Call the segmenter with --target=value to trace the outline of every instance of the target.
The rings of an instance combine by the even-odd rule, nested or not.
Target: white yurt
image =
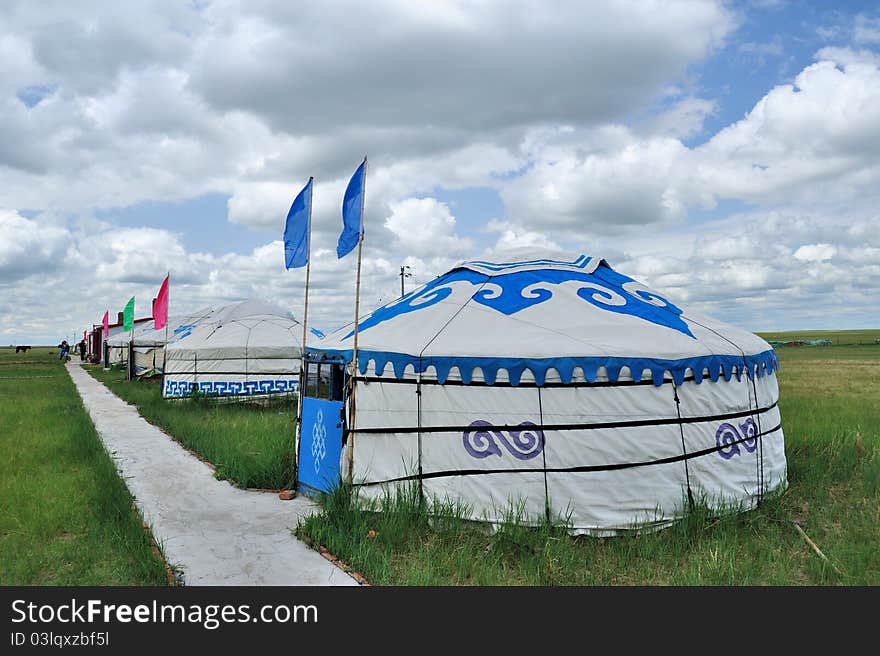
[[[166,361],[163,384],[163,397],[170,398],[190,396],[195,385],[201,393],[231,397],[258,396],[294,392],[298,389],[301,360],[302,325],[288,312],[276,305],[259,300],[247,300],[219,308],[187,330],[170,339],[165,352]]]
[[[128,360],[130,343],[137,340],[143,335],[153,331],[153,320],[142,320],[134,325],[134,331],[126,331],[119,327],[116,331],[111,333],[106,342],[108,349],[108,364],[126,363]]]
[[[216,310],[210,307],[205,308],[183,315],[169,317],[167,333],[165,327],[155,331],[153,319],[146,320],[136,326],[133,332],[122,331],[108,338],[107,342],[109,349],[108,353],[111,364],[118,362],[127,362],[130,342],[134,353],[134,374],[138,377],[148,376],[162,372],[166,334],[169,343],[192,331],[200,321],[208,320]]]
[[[109,365],[121,363],[127,361],[128,346],[131,339],[131,333],[126,331],[125,333],[118,332],[108,337],[106,344],[108,348],[107,352],[108,362]]]
[[[661,528],[683,515],[690,504],[704,502],[714,509],[752,509],[764,495],[786,486],[786,458],[779,410],[775,352],[764,340],[740,328],[686,311],[595,257],[534,254],[497,261],[469,261],[359,320],[354,424],[344,431],[340,470],[363,495],[376,496],[397,486],[417,484],[426,502],[448,501],[466,504],[472,519],[496,522],[517,506],[527,522],[566,521],[574,532],[608,536],[629,529]],[[318,348],[310,348],[310,361],[346,363],[352,372],[353,331],[350,325],[327,336]]]
[[[143,329],[135,331],[133,342],[134,362],[134,374],[139,377],[162,374],[165,360],[166,336],[169,343],[173,343],[191,332],[200,322],[209,321],[215,310],[209,306],[185,315],[168,317],[167,327],[158,330],[154,330],[154,322],[150,321]]]

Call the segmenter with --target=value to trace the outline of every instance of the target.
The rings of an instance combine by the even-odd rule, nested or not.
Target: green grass
[[[844,345],[875,345],[880,337],[880,330],[873,329],[843,331],[821,330],[791,331],[758,333],[758,335],[767,341],[826,340],[831,340],[835,346]]]
[[[657,533],[610,538],[569,537],[560,527],[523,528],[510,521],[492,536],[477,525],[460,520],[460,509],[444,508],[440,518],[430,519],[413,494],[389,498],[367,510],[353,507],[346,489],[323,500],[321,513],[303,520],[296,532],[309,542],[324,546],[375,584],[392,585],[719,585],[880,584],[880,433],[880,345],[780,348],[780,403],[789,469],[789,490],[752,512],[713,519],[700,507],[678,524]],[[816,556],[791,523],[796,520],[830,560],[830,565]],[[852,343],[859,339],[838,333],[838,337]]]
[[[127,381],[123,371],[114,370],[106,371],[97,366],[88,366],[87,370],[122,399],[136,406],[141,415],[149,422],[162,428],[182,444],[197,453],[216,467],[215,476],[242,487],[284,489],[293,488],[293,456],[296,407],[295,399],[288,397],[263,405],[219,402],[211,399],[194,399],[171,401],[162,399],[160,384],[155,381]]]
[[[15,355],[14,349],[0,348],[0,448],[4,457],[0,473],[0,585],[167,585],[164,561],[155,556],[129,493],[100,442],[71,379],[56,356],[49,355],[53,349],[46,347]]]

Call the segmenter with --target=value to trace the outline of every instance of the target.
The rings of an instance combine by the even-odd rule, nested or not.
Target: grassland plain
[[[768,341],[823,340],[831,340],[834,346],[849,345],[873,345],[880,344],[880,329],[864,329],[860,330],[836,331],[824,330],[789,331],[781,332],[766,332],[758,333],[762,338]]]
[[[862,337],[827,331],[821,336],[849,346],[779,348],[780,408],[785,432],[789,490],[750,513],[713,518],[699,507],[681,522],[658,533],[602,539],[569,536],[560,527],[525,528],[510,522],[491,536],[475,525],[458,520],[460,509],[450,508],[432,520],[420,507],[414,494],[386,500],[380,513],[354,507],[346,489],[324,499],[322,512],[303,521],[296,533],[314,545],[322,545],[378,585],[522,584],[553,585],[717,585],[880,584],[880,411],[880,346],[857,344],[880,331],[859,331]],[[828,563],[815,555],[792,523],[797,522],[828,557]]]
[[[168,585],[164,561],[152,552],[149,536],[143,529],[141,519],[133,509],[133,500],[101,443],[67,372],[50,348],[35,348],[24,354],[0,347],[0,445],[4,461],[0,471],[0,585]]]
[[[287,398],[264,405],[222,403],[209,399],[196,399],[169,401],[162,398],[160,385],[154,381],[127,381],[124,371],[114,370],[105,371],[97,366],[88,366],[87,370],[122,399],[136,406],[140,414],[149,422],[163,429],[175,439],[214,465],[216,478],[226,479],[238,486],[255,488],[286,489],[293,486],[294,436],[296,405],[293,399]]]

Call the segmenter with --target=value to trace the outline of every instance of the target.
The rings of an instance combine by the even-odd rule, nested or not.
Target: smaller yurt
[[[326,454],[340,455],[334,478],[351,481],[361,496],[374,497],[399,487],[416,485],[428,505],[438,501],[464,504],[473,520],[501,521],[512,508],[520,509],[526,522],[566,522],[573,532],[608,536],[625,530],[663,527],[683,515],[692,504],[705,503],[713,510],[753,508],[764,495],[786,486],[786,463],[776,381],[777,357],[767,342],[743,329],[686,310],[595,257],[532,254],[493,261],[468,261],[360,320],[356,363],[353,367],[353,327],[348,326],[328,335],[318,347],[308,349],[309,365],[344,369],[350,383],[337,386],[342,413],[321,406],[310,416],[304,408],[300,447],[300,479],[320,490]],[[328,442],[340,417],[349,418],[353,409],[354,421],[338,429],[342,445]]]
[[[214,311],[212,307],[206,307],[185,315],[168,317],[167,327],[156,330],[152,321],[134,331],[133,345],[134,363],[134,375],[138,377],[145,377],[163,373],[165,354],[166,337],[171,344],[190,332],[202,321],[209,321]]]
[[[109,325],[109,335],[105,343],[107,347],[107,351],[108,365],[119,364],[128,362],[130,344],[133,338],[136,340],[139,336],[151,332],[154,324],[153,319],[146,317],[135,320],[133,324],[133,331],[128,331],[124,330],[122,322],[122,313],[119,313],[119,323]]]
[[[116,334],[111,334],[106,341],[108,356],[108,365],[117,364],[127,362],[129,345],[132,339],[132,332],[128,331],[117,331]],[[134,332],[147,329],[145,325],[142,324],[136,328]]]
[[[274,304],[259,300],[248,300],[219,308],[187,330],[182,330],[171,339],[165,349],[165,368],[163,380],[163,396],[167,399],[190,396],[194,388],[205,394],[228,397],[248,397],[292,393],[298,389],[301,360],[302,324],[288,312]]]

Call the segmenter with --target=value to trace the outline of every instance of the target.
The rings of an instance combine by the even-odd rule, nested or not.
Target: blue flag
[[[287,269],[303,267],[309,262],[309,220],[311,203],[312,177],[308,183],[296,197],[287,215],[283,236],[285,251],[285,263]]]
[[[363,234],[362,218],[364,206],[364,181],[366,161],[366,157],[352,177],[345,192],[342,208],[343,228],[338,241],[337,250],[338,259],[344,257],[358,244],[360,238]]]

